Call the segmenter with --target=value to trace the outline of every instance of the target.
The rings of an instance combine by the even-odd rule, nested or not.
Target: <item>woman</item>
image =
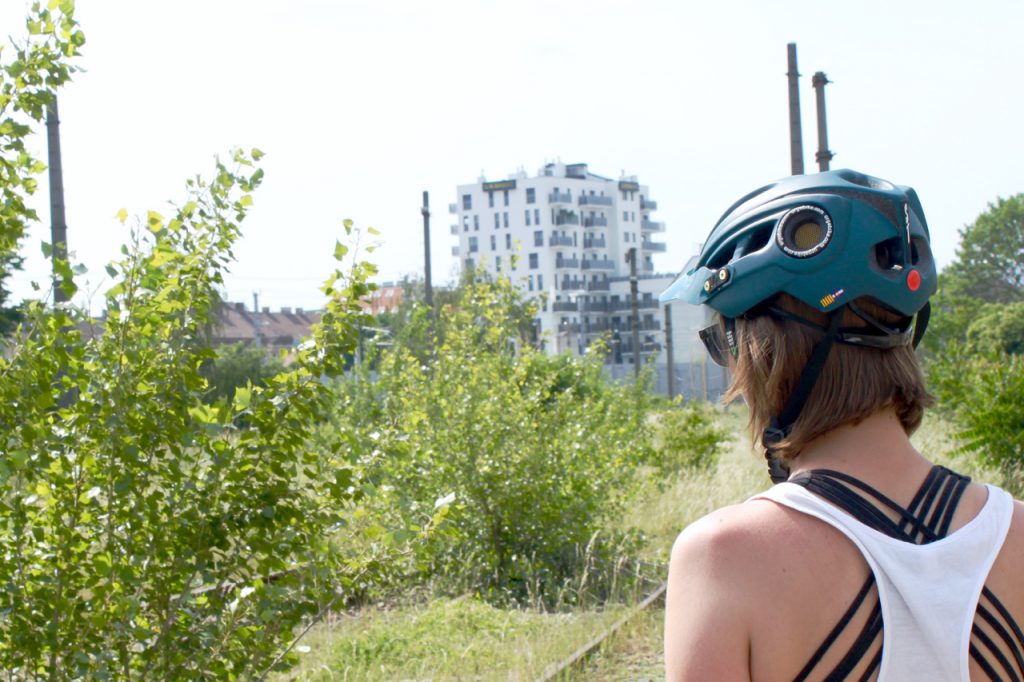
[[[749,406],[752,432],[760,435],[775,487],[743,503],[719,510],[690,525],[678,538],[672,553],[666,609],[665,646],[667,679],[708,681],[757,680],[1021,680],[1024,669],[1024,507],[999,488],[981,485],[928,461],[909,441],[930,401],[913,351],[927,324],[928,298],[936,289],[936,274],[922,209],[914,190],[848,170],[784,179],[748,194],[725,213],[696,257],[661,298],[710,306],[715,323],[700,333],[713,359],[731,368],[734,380],[727,397],[742,396]]]

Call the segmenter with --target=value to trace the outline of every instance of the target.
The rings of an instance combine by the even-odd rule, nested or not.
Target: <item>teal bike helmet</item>
[[[715,225],[699,254],[690,260],[673,284],[659,297],[662,304],[674,300],[706,305],[719,313],[724,323],[704,330],[701,336],[715,360],[721,362],[724,354],[710,340],[720,335],[730,351],[735,353],[734,319],[743,316],[771,313],[820,329],[823,333],[783,411],[765,431],[763,439],[773,480],[785,480],[784,465],[773,457],[772,445],[785,438],[812,390],[833,342],[884,348],[918,343],[927,325],[930,297],[937,289],[937,275],[922,207],[915,190],[847,169],[785,178],[755,190],[732,205]],[[788,294],[828,316],[826,327],[770,305],[779,293]],[[895,327],[878,322],[854,303],[863,296],[903,317]],[[839,321],[847,308],[865,321],[865,326],[842,328]]]

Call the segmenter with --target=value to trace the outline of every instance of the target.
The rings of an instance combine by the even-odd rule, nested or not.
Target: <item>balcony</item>
[[[666,251],[666,244],[656,242],[642,241],[640,248],[643,250],[662,253]]]
[[[592,217],[585,217],[583,223],[584,227],[605,227],[608,225],[608,221],[606,217],[598,216],[594,216]]]
[[[451,214],[457,214],[458,210],[458,207],[456,203],[449,203],[448,206],[448,212]]]
[[[552,310],[555,312],[578,312],[577,302],[573,301],[555,301],[552,305]]]
[[[592,259],[584,260],[582,266],[584,270],[614,270],[616,266],[614,261],[606,258],[601,259]]]
[[[657,202],[652,200],[646,199],[641,196],[640,207],[643,212],[644,210],[649,211],[657,210]]]
[[[600,280],[598,281],[593,281],[587,282],[587,291],[610,291],[610,282],[607,280]]]
[[[580,221],[579,216],[573,213],[559,213],[561,214],[556,214],[554,223],[556,226],[569,225],[579,225]]]
[[[627,311],[631,311],[631,303],[628,299],[626,300],[615,301],[610,303],[610,312]],[[658,309],[659,305],[657,299],[652,298],[646,300],[642,299],[638,301],[638,310],[653,309]]]
[[[641,228],[643,231],[654,232],[662,232],[665,230],[665,226],[663,222],[653,221],[643,219],[641,222]]]
[[[589,195],[583,194],[579,196],[579,206],[605,206],[609,207],[614,204],[611,196]]]
[[[597,312],[604,313],[608,312],[609,306],[608,301],[588,301],[583,304],[583,312],[588,313],[592,313]]]
[[[552,235],[549,240],[549,246],[565,246],[572,247],[576,245],[572,237],[566,236]]]
[[[457,224],[454,224],[450,225],[450,234],[455,235],[459,234],[459,227]]]
[[[556,269],[578,269],[580,266],[580,262],[578,258],[557,258],[555,265]]]
[[[661,322],[657,320],[644,321],[642,318],[638,324],[637,329],[644,332],[657,331],[661,331]],[[627,316],[620,331],[625,332],[632,332],[631,320],[629,316]]]
[[[558,328],[559,333],[571,333],[576,334],[580,333],[582,328],[580,323],[570,323],[566,322],[559,325]]]
[[[460,247],[456,245],[457,246],[452,246],[451,251],[451,255],[456,257],[459,255]]]
[[[581,291],[585,289],[585,281],[577,279],[570,280],[564,278],[560,284],[560,289],[564,291]]]
[[[571,204],[573,200],[570,193],[553,192],[548,195],[549,203],[552,204]]]
[[[602,238],[584,239],[584,249],[603,249],[607,247],[607,241],[603,236]]]
[[[598,334],[613,330],[611,323],[607,318],[599,318],[592,321],[586,321],[584,325],[584,332],[590,334]]]

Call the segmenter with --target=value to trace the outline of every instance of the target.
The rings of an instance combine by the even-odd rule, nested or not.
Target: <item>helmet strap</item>
[[[784,482],[789,477],[789,468],[777,455],[778,444],[787,437],[810,395],[818,379],[838,334],[842,317],[846,306],[841,306],[830,313],[824,337],[816,344],[781,414],[772,419],[762,435],[762,445],[766,448],[765,456],[768,463],[769,474],[774,484]]]
[[[930,302],[926,302],[922,308],[917,314],[913,333],[912,346],[916,349],[922,338],[927,328],[930,315]]]

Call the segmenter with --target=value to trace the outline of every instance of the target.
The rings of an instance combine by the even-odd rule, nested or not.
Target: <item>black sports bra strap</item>
[[[930,471],[908,507],[904,508],[873,487],[847,474],[833,470],[819,469],[801,473],[791,478],[790,482],[795,483],[824,498],[875,530],[904,541],[925,544],[944,537],[948,534],[953,517],[970,479],[937,464]],[[852,489],[863,491],[900,516],[895,522],[876,505]]]
[[[910,542],[919,534],[923,535],[927,541],[935,539],[933,532],[923,524],[921,520],[906,509],[872,487],[846,474],[831,470],[821,469],[799,474],[789,480],[823,497],[853,516],[866,525],[897,539]],[[899,523],[894,521],[868,500],[850,490],[850,486],[855,487],[874,497],[899,515],[900,519]],[[902,527],[908,523],[912,528],[910,534]]]

